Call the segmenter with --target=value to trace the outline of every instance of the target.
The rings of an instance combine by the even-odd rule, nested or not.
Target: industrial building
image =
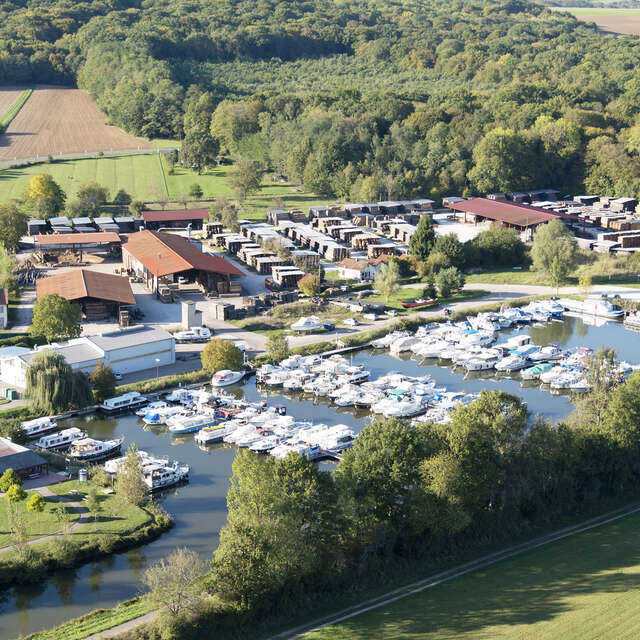
[[[230,290],[231,276],[244,276],[243,272],[225,259],[204,253],[184,237],[170,234],[144,230],[129,236],[122,249],[122,257],[125,268],[133,272],[144,281],[148,289],[155,293],[163,282],[168,283],[184,279],[185,283],[195,283],[208,292],[226,293]]]
[[[136,301],[128,279],[117,275],[84,269],[75,269],[44,278],[36,280],[36,286],[37,298],[49,294],[56,294],[81,306],[83,317],[88,320],[96,320],[119,315],[121,305],[134,305]]]
[[[150,211],[143,211],[142,216],[146,229],[151,230],[159,230],[165,228],[186,228],[190,226],[192,230],[201,230],[203,227],[203,221],[209,218],[209,214],[207,209],[186,209],[184,210]]]
[[[62,355],[72,368],[88,374],[101,363],[112,368],[115,373],[125,374],[175,363],[175,342],[173,336],[165,330],[143,325],[136,325],[128,328],[91,336],[85,336],[60,343],[55,343],[20,353],[0,354],[0,374],[2,382],[12,387],[26,388],[26,371],[33,357],[42,350],[51,349]]]

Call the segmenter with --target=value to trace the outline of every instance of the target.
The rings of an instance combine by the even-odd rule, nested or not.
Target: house
[[[122,256],[125,267],[133,272],[144,281],[149,291],[157,292],[160,284],[177,281],[178,278],[183,278],[188,282],[195,282],[208,292],[228,293],[232,276],[241,276],[245,274],[227,260],[223,258],[204,253],[186,238],[171,234],[145,230],[129,235],[122,249]]]
[[[358,260],[351,258],[346,258],[338,264],[339,277],[342,279],[355,280],[363,282],[368,281],[373,281],[386,257],[382,255],[380,258],[374,259]]]
[[[186,209],[184,210],[150,211],[143,211],[142,216],[146,229],[151,230],[159,230],[165,228],[186,228],[190,226],[192,230],[201,230],[203,227],[203,221],[209,218],[209,214],[207,209]]]
[[[4,330],[7,326],[8,320],[8,309],[9,299],[8,290],[5,288],[0,288],[0,325]]]
[[[49,294],[56,294],[70,301],[80,305],[84,317],[88,320],[102,319],[111,316],[118,316],[121,305],[132,305],[136,303],[128,278],[112,274],[84,269],[75,269],[37,280],[36,285],[37,298]]]
[[[40,475],[48,471],[48,462],[29,448],[19,445],[4,437],[0,437],[0,476],[8,469],[13,469],[23,480]]]
[[[172,335],[162,329],[141,325],[135,325],[128,328],[91,336],[84,336],[64,342],[51,344],[17,353],[0,353],[0,379],[10,387],[26,388],[26,371],[33,357],[43,350],[54,350],[65,358],[71,368],[88,374],[101,363],[112,368],[114,372],[123,374],[150,369],[175,363],[175,341]]]

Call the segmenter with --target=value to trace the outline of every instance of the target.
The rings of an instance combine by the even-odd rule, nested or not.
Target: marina
[[[98,414],[60,421],[60,429],[74,427],[86,432],[93,439],[108,440],[123,434],[126,443],[135,442],[153,460],[148,467],[170,467],[174,463],[188,468],[189,484],[174,484],[164,491],[155,489],[159,501],[175,517],[176,527],[149,545],[74,569],[58,572],[38,585],[18,586],[5,592],[5,599],[0,606],[0,636],[11,638],[47,627],[95,608],[107,607],[138,593],[141,574],[147,565],[160,559],[176,547],[187,545],[199,552],[206,562],[218,543],[218,532],[226,521],[226,496],[231,466],[239,446],[223,440],[236,430],[220,434],[215,425],[194,434],[172,435],[167,425],[147,424],[142,420],[152,405],[140,409],[146,409],[143,416],[130,412],[112,417]],[[452,366],[452,362],[418,357],[408,348],[392,355],[388,347],[355,352],[347,361],[347,374],[362,376],[368,370],[369,376],[353,387],[367,391],[367,385],[389,376],[404,376],[414,388],[441,396],[436,404],[413,418],[418,420],[446,419],[446,414],[457,402],[472,397],[483,389],[501,389],[522,397],[532,413],[538,413],[553,421],[565,418],[572,411],[571,390],[541,387],[539,381],[523,379],[522,373],[538,365],[529,366],[519,371],[497,375],[494,369],[476,370]],[[312,422],[335,430],[319,429],[310,442],[295,445],[298,452],[312,456],[316,451],[335,443],[334,450],[346,444],[370,421],[371,413],[366,404],[374,401],[374,394],[363,394],[351,405],[340,406],[349,398],[338,395],[337,398],[257,383],[255,378],[215,391],[251,403],[265,402],[269,410],[262,412],[273,422],[280,417],[282,426],[293,422]],[[566,316],[564,320],[519,324],[499,331],[494,347],[515,337],[511,345],[532,343],[543,348],[554,347],[560,351],[577,353],[582,347],[597,350],[602,344],[617,350],[619,359],[635,364],[640,363],[640,343],[621,323],[591,320],[587,324],[581,318]],[[242,444],[255,450],[274,451],[274,441],[263,436],[252,442],[248,431]],[[193,401],[196,391],[181,390],[171,395],[170,407]],[[317,463],[331,469],[331,461]],[[548,348],[547,355],[554,357],[554,349]]]

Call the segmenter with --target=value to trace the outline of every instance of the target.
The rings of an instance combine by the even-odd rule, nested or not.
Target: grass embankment
[[[173,525],[172,521],[166,514],[151,504],[141,507],[123,504],[116,496],[99,493],[99,498],[101,510],[94,521],[93,517],[73,530],[54,539],[31,545],[27,556],[21,557],[12,550],[0,553],[0,585],[6,586],[16,583],[40,580],[47,571],[77,566],[91,560],[142,545],[154,539]],[[82,494],[87,488],[74,480],[49,486],[50,490],[57,495],[82,504],[82,496],[71,492],[75,490]],[[48,534],[60,532],[61,525],[57,523],[57,528],[48,514],[41,514],[43,527],[48,527]],[[6,517],[0,522],[3,534],[7,534],[8,527]],[[47,498],[47,511],[51,510],[54,500]],[[21,512],[25,509],[24,505],[19,505]],[[75,513],[73,521],[79,517]],[[4,541],[10,542],[7,536]]]
[[[412,313],[417,310],[405,309],[400,303],[404,301],[412,300],[423,297],[423,289],[407,288],[401,288],[387,300],[382,296],[379,295],[363,298],[362,302],[383,303],[388,307],[396,309],[401,313]],[[481,297],[488,294],[488,291],[480,290],[466,290],[448,297],[439,298],[433,306],[451,304]]]
[[[144,615],[154,608],[145,598],[135,598],[119,604],[110,610],[98,609],[78,618],[73,619],[53,629],[41,631],[25,636],[23,640],[82,640],[88,636],[114,627],[122,623]]]
[[[8,126],[15,117],[34,91],[31,89],[27,89],[22,91],[18,97],[8,109],[2,114],[0,114],[0,133],[4,132]]]
[[[640,573],[640,549],[637,543],[637,533],[640,526],[640,513],[577,535],[455,579],[310,635],[315,640],[338,637],[350,640],[378,637],[387,640],[405,640],[417,638],[432,640],[456,638],[463,640],[513,638],[524,640],[586,639],[613,640],[638,637],[640,633],[638,577]]]

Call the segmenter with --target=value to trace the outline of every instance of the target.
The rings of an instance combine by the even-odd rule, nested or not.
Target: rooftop
[[[40,246],[59,245],[76,245],[85,244],[90,245],[101,244],[120,243],[120,238],[118,234],[113,232],[96,232],[94,233],[75,233],[52,235],[36,235],[36,241]]]
[[[46,461],[30,449],[14,443],[6,438],[0,437],[0,474],[4,473],[7,469],[11,468],[17,471],[34,466],[45,464]]]
[[[135,299],[129,282],[126,277],[84,269],[80,269],[65,272],[45,278],[36,280],[37,297],[49,294],[57,294],[68,300],[78,300],[87,297],[127,304],[135,304]]]
[[[84,338],[81,338],[67,343],[48,345],[21,355],[18,357],[28,364],[40,352],[46,350],[51,349],[63,356],[67,362],[71,365],[94,361],[103,357],[102,351]]]
[[[236,275],[240,276],[245,275],[226,259],[203,253],[186,238],[170,234],[144,230],[127,236],[126,250],[140,262],[154,276],[159,277],[192,269],[227,275]]]
[[[209,214],[207,209],[187,209],[185,210],[149,211],[142,211],[142,217],[145,222],[159,222],[172,221],[193,220],[197,219],[202,220],[209,218]]]
[[[142,325],[135,325],[128,328],[111,332],[107,332],[99,335],[89,336],[88,339],[102,350],[107,351],[114,350],[151,342],[171,339],[172,335],[163,329]]]
[[[451,208],[460,212],[465,212],[513,225],[523,227],[529,227],[548,222],[559,217],[559,216],[542,209],[519,203],[491,200],[483,198],[474,198],[460,202],[451,203]]]

